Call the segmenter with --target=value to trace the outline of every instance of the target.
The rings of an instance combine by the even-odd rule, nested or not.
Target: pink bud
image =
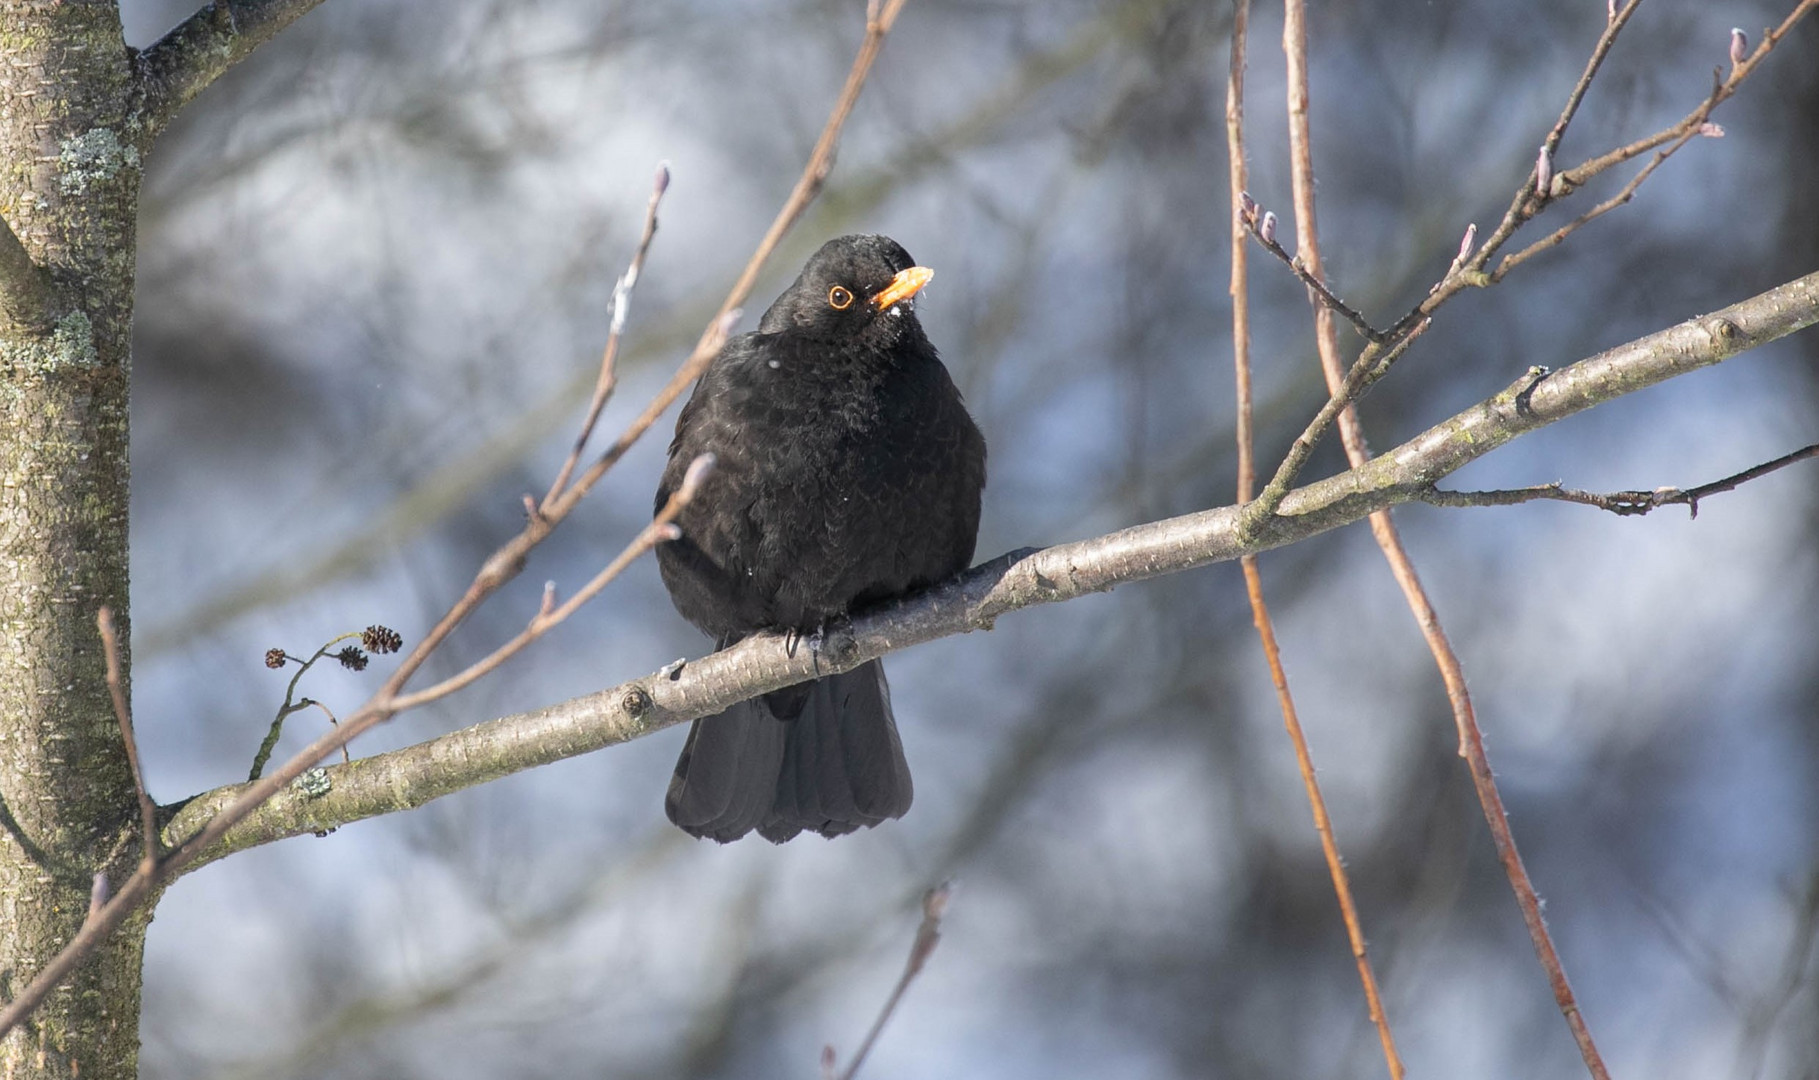
[[[1540,148],[1536,165],[1536,194],[1545,198],[1550,192],[1552,176],[1552,166],[1551,153],[1545,145]]]
[[[1475,244],[1476,226],[1473,222],[1468,227],[1463,236],[1458,250],[1457,261],[1462,262],[1469,256]]]
[[[112,892],[110,883],[106,872],[97,872],[92,879],[88,913],[87,918],[93,918],[109,900]]]
[[[712,453],[705,453],[696,457],[686,469],[681,490],[687,492],[691,497],[715,466],[717,457]]]
[[[1746,33],[1740,28],[1733,27],[1730,32],[1729,56],[1733,65],[1741,65],[1748,56],[1748,38]]]
[[[1721,138],[1725,136],[1725,131],[1719,124],[1707,121],[1701,124],[1698,131],[1701,136],[1711,138]]]
[[[1259,235],[1265,243],[1274,243],[1276,232],[1277,218],[1273,212],[1265,211],[1262,217],[1258,230]]]
[[[664,193],[669,185],[671,177],[670,163],[665,159],[658,165],[654,181],[654,192],[659,195]]]

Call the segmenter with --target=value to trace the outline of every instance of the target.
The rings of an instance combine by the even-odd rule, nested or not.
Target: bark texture
[[[139,857],[133,784],[109,701],[95,617],[99,605],[113,605],[127,638],[128,387],[135,220],[142,147],[132,63],[112,0],[15,1],[0,6],[0,212],[38,272],[33,278],[11,260],[0,326],[0,997],[10,997],[81,927],[97,872],[122,881]],[[126,1080],[136,1075],[142,945],[147,915],[116,936],[0,1046],[0,1076]]]

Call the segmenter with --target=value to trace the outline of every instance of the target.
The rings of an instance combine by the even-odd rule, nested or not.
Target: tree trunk
[[[127,636],[128,387],[135,223],[145,133],[135,118],[134,54],[126,49],[113,0],[0,2],[0,209],[35,269],[3,235],[4,319],[0,321],[0,829],[0,998],[11,998],[81,926],[98,871],[120,882],[139,858],[134,787],[109,699],[95,617],[99,605],[112,605]],[[23,1025],[0,1043],[0,1077],[125,1080],[136,1075],[144,914],[118,933]]]

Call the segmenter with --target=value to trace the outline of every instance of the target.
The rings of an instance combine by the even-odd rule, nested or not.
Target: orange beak
[[[887,286],[872,298],[871,303],[874,308],[881,312],[901,301],[911,298],[929,283],[935,272],[927,267],[915,266],[897,273]]]

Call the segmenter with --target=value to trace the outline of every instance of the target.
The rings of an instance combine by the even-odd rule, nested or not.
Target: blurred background
[[[698,844],[668,826],[660,806],[682,729],[205,868],[168,891],[149,938],[144,1077],[813,1077],[824,1042],[850,1055],[900,971],[928,885],[957,880],[943,944],[874,1052],[866,1077],[1353,1077],[1383,1069],[1234,565],[1222,565],[1006,618],[993,630],[914,649],[887,662],[919,797],[907,820],[836,842]],[[325,3],[199,99],[150,159],[140,237],[134,408],[134,690],[151,790],[164,803],[244,776],[288,678],[260,661],[378,621],[418,639],[553,476],[579,420],[658,160],[676,174],[631,316],[623,384],[600,429],[616,433],[672,371],[791,187],[860,40],[861,0]],[[1623,520],[1581,506],[1399,511],[1405,536],[1466,666],[1515,830],[1589,1022],[1615,1075],[1669,1078],[1819,1076],[1813,941],[1819,914],[1819,463],[1804,463],[1684,511]],[[912,0],[887,44],[824,196],[770,265],[746,326],[828,236],[885,231],[939,273],[919,310],[992,446],[980,558],[1231,502],[1233,469],[1223,98],[1231,13],[1207,0]],[[1397,1035],[1414,1076],[1583,1076],[1488,841],[1433,665],[1368,533],[1357,526],[1263,558],[1265,583]],[[1381,450],[1513,381],[1745,297],[1819,266],[1819,26],[1806,24],[1717,118],[1727,136],[1690,144],[1626,206],[1490,290],[1461,297],[1363,406]],[[1596,0],[1330,1],[1312,7],[1314,123],[1326,259],[1338,292],[1387,325],[1443,274],[1465,225],[1498,219],[1604,24]],[[1559,481],[1593,490],[1697,485],[1817,441],[1819,340],[1812,331],[1523,438],[1455,477],[1461,488]],[[595,690],[706,650],[644,562],[580,615],[492,679],[357,742],[363,754]],[[1565,166],[1678,120],[1707,92],[1735,24],[1757,37],[1793,3],[1657,0],[1626,30],[1561,151]],[[546,579],[574,590],[647,520],[669,416],[425,674],[448,674],[523,626]],[[1261,456],[1272,464],[1321,399],[1303,290],[1260,254],[1253,263]],[[1253,190],[1290,235],[1278,12],[1254,17],[1249,109]],[[144,46],[185,15],[192,0],[128,0],[127,39]],[[345,711],[378,684],[371,672],[313,671],[302,690]],[[1621,169],[1549,217],[1548,228],[1629,178]],[[280,754],[316,734],[308,712],[292,718]],[[1309,475],[1340,467],[1330,444]]]

